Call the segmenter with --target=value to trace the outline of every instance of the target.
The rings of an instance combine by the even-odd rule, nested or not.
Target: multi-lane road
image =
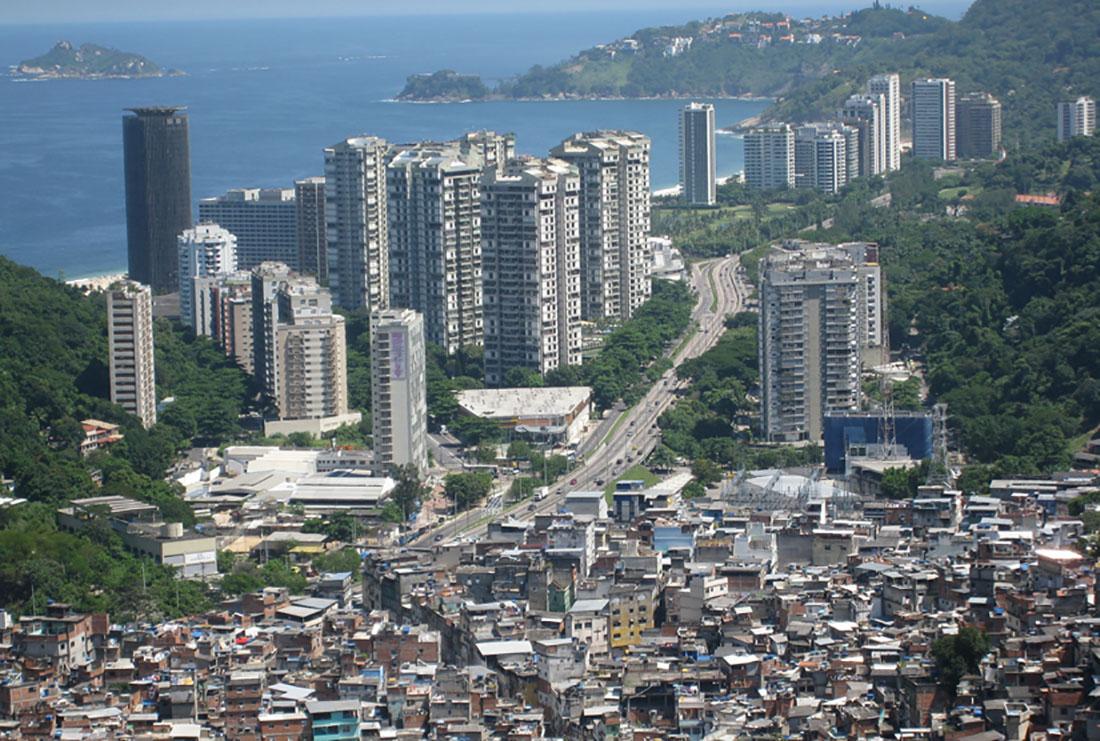
[[[643,460],[660,441],[657,419],[675,400],[678,391],[686,386],[686,382],[677,378],[674,368],[684,361],[699,356],[715,344],[723,333],[725,318],[741,309],[748,290],[738,273],[739,257],[733,256],[696,263],[692,267],[691,277],[698,299],[692,314],[693,324],[685,339],[672,349],[672,366],[638,403],[623,412],[608,432],[606,426],[597,426],[597,433],[604,438],[581,447],[587,451],[576,468],[550,489],[542,500],[529,500],[504,508],[499,505],[499,493],[490,498],[490,506],[475,509],[446,521],[423,535],[417,542],[421,544],[460,536],[479,537],[484,534],[490,521],[513,514],[527,516],[556,510],[567,492],[599,489],[619,475],[634,462]]]

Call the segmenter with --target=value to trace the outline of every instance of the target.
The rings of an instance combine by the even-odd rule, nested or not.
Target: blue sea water
[[[490,83],[538,64],[551,64],[583,48],[628,34],[639,27],[679,22],[714,14],[686,8],[662,11],[316,19],[92,24],[61,26],[0,25],[0,69],[48,50],[58,39],[97,43],[143,54],[163,66],[185,71],[187,76],[132,80],[69,80],[22,82],[0,76],[0,252],[49,275],[69,278],[124,270],[126,263],[120,119],[125,108],[146,105],[185,105],[189,109],[193,198],[217,195],[229,188],[290,186],[295,178],[323,173],[322,148],[353,134],[370,133],[395,141],[448,138],[479,127],[516,132],[519,151],[539,155],[573,132],[598,128],[638,129],[653,138],[652,181],[655,189],[674,185],[677,179],[677,111],[683,102],[664,100],[420,104],[392,102],[409,74],[447,68],[480,75]],[[718,125],[733,124],[764,109],[763,101],[715,100]],[[742,141],[721,135],[718,141],[719,175],[742,169]]]

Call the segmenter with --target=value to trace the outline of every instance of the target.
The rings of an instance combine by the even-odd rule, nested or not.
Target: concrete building
[[[248,270],[265,261],[283,262],[293,269],[298,268],[297,219],[294,188],[240,188],[231,190],[220,196],[201,199],[199,203],[199,221],[216,223],[237,237],[237,263],[241,270]]]
[[[957,129],[957,157],[962,158],[979,158],[994,157],[999,154],[1002,138],[1002,107],[1000,102],[988,93],[970,93],[959,98],[956,105]]]
[[[110,397],[112,402],[121,406],[128,412],[138,417],[146,429],[156,423],[156,402],[153,326],[151,289],[133,281],[121,281],[112,285],[107,293],[109,367],[110,375]]]
[[[252,277],[250,271],[237,271],[233,273],[195,280],[196,309],[194,313],[196,320],[194,327],[196,334],[212,337],[229,357],[233,358],[241,368],[251,375],[254,371],[253,358],[253,335],[251,285]]]
[[[387,171],[390,306],[417,310],[423,317],[425,339],[452,354],[465,346],[481,345],[483,340],[480,189],[482,167],[480,151],[463,156],[457,143],[423,143],[403,148],[393,156]]]
[[[412,463],[421,473],[427,469],[427,422],[424,320],[421,314],[410,309],[392,309],[371,314],[371,380],[373,436],[376,465],[386,470]]]
[[[812,188],[823,193],[837,193],[849,181],[849,167],[858,170],[858,130],[835,122],[807,124],[798,128],[795,134],[795,176],[798,187]]]
[[[1057,110],[1057,137],[1060,142],[1076,136],[1092,136],[1095,130],[1096,120],[1096,106],[1094,98],[1083,96],[1075,100],[1059,102]]]
[[[867,94],[872,95],[883,95],[883,133],[885,158],[884,163],[884,171],[893,171],[901,168],[900,150],[901,140],[901,107],[900,78],[897,73],[888,73],[872,76],[867,83]]]
[[[598,131],[574,134],[552,150],[551,155],[575,165],[580,177],[580,247],[582,318],[591,321],[628,319],[651,295],[648,240],[650,227],[650,139],[640,133],[625,131]]]
[[[515,157],[515,133],[499,133],[489,130],[481,130],[467,133],[455,140],[454,144],[458,147],[461,157],[465,159],[475,158],[484,169],[500,172],[504,169],[508,161]]]
[[[252,278],[253,354],[256,379],[262,384],[265,395],[276,410],[277,419],[265,423],[265,434],[286,433],[300,431],[317,435],[360,420],[361,414],[349,412],[348,403],[344,317],[332,313],[331,295],[314,278],[294,275],[284,264],[267,262],[254,269]]]
[[[745,182],[748,187],[755,190],[781,190],[795,187],[795,162],[794,129],[788,124],[774,124],[750,130],[744,137],[745,167]]]
[[[367,308],[372,309],[387,308],[389,304],[389,258],[386,185],[386,165],[389,149],[384,139],[370,136],[361,136],[347,139],[325,149],[325,199],[329,281],[337,305],[348,309]]]
[[[297,263],[299,271],[305,275],[312,275],[324,286],[328,281],[328,261],[325,216],[325,177],[310,177],[295,181],[295,201],[298,258]]]
[[[911,105],[914,156],[918,158],[947,161],[956,160],[956,98],[954,81],[946,78],[914,80],[912,84]]]
[[[694,205],[714,205],[716,201],[716,173],[715,110],[711,104],[693,102],[682,108],[680,116],[680,181],[682,198],[688,203]]]
[[[850,257],[838,251],[778,251],[769,256],[761,274],[760,301],[760,349],[762,423],[767,439],[775,441],[819,440],[822,434],[824,416],[831,413],[858,410],[861,397],[861,334],[859,301],[860,277]]]
[[[848,97],[840,113],[842,123],[858,130],[859,148],[858,168],[853,172],[849,172],[849,179],[857,176],[870,176],[885,172],[888,159],[887,144],[885,133],[885,97],[880,94],[867,94]]]
[[[575,168],[559,159],[515,159],[502,174],[487,172],[482,187],[481,219],[482,223],[485,361],[486,381],[491,385],[503,385],[507,371],[515,367],[544,374],[557,368],[581,363],[580,297],[579,178]]]
[[[188,121],[187,113],[179,107],[128,108],[129,114],[123,117],[123,131],[128,269],[129,279],[150,286],[155,293],[173,292],[178,289],[178,267],[177,236],[192,224]]]
[[[511,437],[570,444],[579,440],[590,418],[592,403],[592,389],[588,387],[556,387],[550,388],[527,387],[523,388],[473,389],[459,391],[456,396],[460,410],[465,414],[494,421]]]
[[[212,278],[234,272],[237,268],[237,240],[234,234],[215,223],[202,223],[181,233],[178,239],[179,278],[180,284],[180,318],[185,325],[194,328],[204,328],[210,325],[210,312],[207,300],[208,292],[202,290],[207,284],[203,279]],[[196,329],[196,334],[209,334],[209,332],[201,332]]]

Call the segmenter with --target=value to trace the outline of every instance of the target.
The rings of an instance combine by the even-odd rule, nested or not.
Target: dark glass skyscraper
[[[187,114],[177,107],[132,108],[123,119],[124,158],[129,278],[149,286],[159,293],[178,291],[178,234],[192,226],[188,123]]]

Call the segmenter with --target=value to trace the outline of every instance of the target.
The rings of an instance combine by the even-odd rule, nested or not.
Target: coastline
[[[71,286],[87,292],[104,291],[113,283],[126,277],[126,271],[106,271],[99,273],[78,278],[64,280],[65,285]]]
[[[452,104],[509,101],[507,102],[561,102],[578,101],[607,102],[622,101],[711,100],[732,100],[748,102],[775,101],[775,97],[746,94],[742,95],[711,95],[701,94],[697,95],[681,94],[646,96],[608,96],[569,94],[562,94],[550,96],[511,96],[496,94],[491,94],[486,96],[474,99],[443,96],[431,98],[395,97],[379,101],[387,103],[426,104]]]

